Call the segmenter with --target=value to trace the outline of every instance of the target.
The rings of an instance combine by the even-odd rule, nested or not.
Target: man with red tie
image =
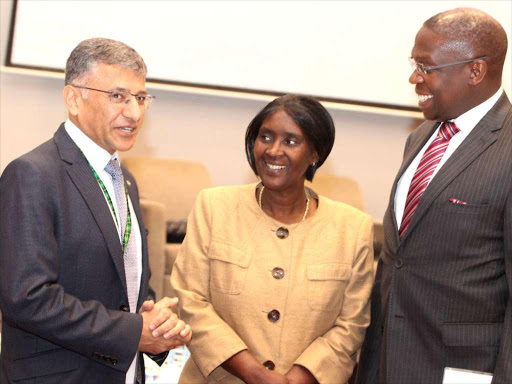
[[[512,303],[510,292],[512,285],[512,106],[501,87],[501,77],[507,49],[507,36],[500,24],[487,14],[475,9],[456,9],[441,13],[427,20],[417,34],[410,60],[414,70],[409,80],[415,87],[421,110],[427,120],[407,139],[403,162],[394,183],[384,222],[385,241],[380,257],[372,298],[372,321],[362,349],[357,378],[359,384],[391,383],[398,384],[442,383],[446,372],[477,371],[470,374],[484,376],[493,375],[492,383],[512,383]]]

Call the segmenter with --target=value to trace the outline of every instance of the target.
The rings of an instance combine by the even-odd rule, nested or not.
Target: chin
[[[124,152],[128,151],[134,146],[135,142],[135,140],[132,140],[134,141],[119,143],[117,143],[116,148],[117,151]]]

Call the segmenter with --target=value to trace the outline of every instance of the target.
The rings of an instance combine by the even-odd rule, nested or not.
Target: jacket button
[[[403,266],[403,260],[400,258],[396,260],[395,262],[395,266],[398,270],[399,269]]]
[[[267,315],[269,321],[274,322],[274,323],[278,321],[280,317],[280,315],[279,311],[275,310],[271,310]]]
[[[282,279],[284,277],[285,273],[283,269],[278,267],[277,267],[272,270],[272,276],[276,279]]]
[[[121,311],[125,312],[129,312],[129,310],[128,306],[124,305],[121,305],[120,308]]]
[[[269,360],[264,363],[263,364],[266,369],[270,370],[274,370],[275,368],[275,363]]]
[[[287,229],[283,227],[279,227],[276,232],[277,237],[281,239],[284,239],[288,237],[289,233],[288,229]]]

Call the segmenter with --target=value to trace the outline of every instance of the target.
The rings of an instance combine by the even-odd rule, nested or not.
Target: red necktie
[[[437,166],[441,160],[448,146],[450,139],[461,130],[452,122],[445,122],[441,127],[436,138],[431,143],[425,152],[411,181],[407,197],[402,222],[399,231],[400,238],[404,234],[409,224],[421,197],[426,189],[431,178]]]

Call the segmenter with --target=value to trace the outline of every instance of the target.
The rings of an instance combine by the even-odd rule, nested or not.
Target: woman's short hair
[[[254,152],[254,144],[259,132],[260,127],[267,118],[281,110],[285,111],[292,119],[301,130],[309,144],[311,144],[320,159],[317,162],[307,168],[305,176],[307,180],[312,181],[316,170],[324,163],[331,151],[335,140],[335,130],[334,123],[330,114],[318,101],[311,97],[298,95],[286,95],[275,99],[263,108],[254,118],[250,123],[246,132],[245,142],[246,156],[251,167],[255,174],[258,175],[255,163]]]

